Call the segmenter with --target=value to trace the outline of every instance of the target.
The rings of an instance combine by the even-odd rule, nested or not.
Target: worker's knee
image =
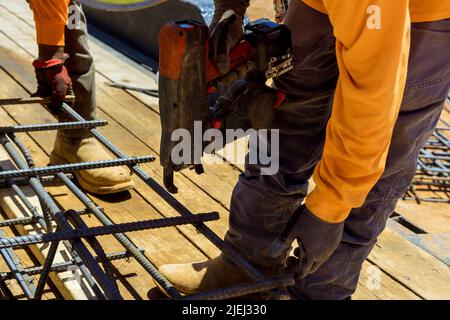
[[[303,199],[306,195],[308,183],[287,185],[282,182],[283,177],[275,176],[245,177],[245,175],[241,175],[232,195],[231,206],[231,212],[232,218],[241,223],[256,224],[255,218],[261,222],[261,228],[270,231],[277,231],[284,226],[284,222],[288,219],[295,209],[300,206]]]

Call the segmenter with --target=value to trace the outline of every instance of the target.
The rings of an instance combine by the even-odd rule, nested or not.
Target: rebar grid
[[[183,297],[186,299],[227,299],[264,291],[275,299],[287,299],[289,295],[286,289],[294,284],[294,275],[286,275],[270,278],[266,277],[203,223],[219,219],[218,213],[193,214],[144,171],[137,164],[155,160],[154,156],[128,157],[100,133],[95,127],[106,125],[103,120],[86,121],[68,105],[64,103],[60,109],[74,121],[56,124],[37,124],[0,127],[0,141],[3,146],[18,169],[0,171],[0,182],[11,188],[30,213],[28,217],[0,221],[0,227],[38,224],[46,232],[7,238],[0,236],[0,253],[8,258],[9,272],[0,273],[0,282],[10,279],[17,280],[25,295],[31,299],[40,299],[50,272],[65,272],[71,267],[79,267],[98,299],[122,299],[121,293],[116,285],[110,261],[125,258],[134,258],[143,268],[172,298],[180,299],[182,296],[147,257],[124,233],[143,230],[191,224],[210,241],[224,253],[242,270],[254,280],[250,283],[240,284],[195,295]],[[73,171],[126,165],[140,179],[181,215],[176,217],[116,224],[108,218],[103,209],[95,204],[71,179],[69,172]],[[25,145],[15,135],[16,131],[30,133],[34,131],[87,128],[97,140],[117,158],[109,160],[42,167],[35,167],[31,154]],[[57,178],[78,198],[85,207],[81,210],[61,210],[42,185],[44,181]],[[33,245],[39,243],[50,243],[50,249],[42,266],[24,267],[19,259],[9,259],[15,248]],[[121,253],[105,254],[96,236],[113,235],[126,250]],[[43,211],[43,216],[32,206],[20,188],[25,184],[29,185],[39,198]],[[72,256],[70,262],[54,263],[59,242],[69,249]],[[89,228],[79,216],[86,213],[94,215],[103,226]],[[37,285],[27,285],[28,277],[34,275],[40,275]],[[26,99],[11,99],[22,105],[27,105]],[[96,257],[88,250],[87,245],[94,250]],[[36,98],[29,102],[36,103]],[[80,240],[84,238],[87,244]]]

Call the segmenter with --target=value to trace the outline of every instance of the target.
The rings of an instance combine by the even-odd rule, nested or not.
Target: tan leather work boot
[[[50,165],[83,162],[88,162],[111,159],[113,158],[100,143],[94,137],[80,138],[70,138],[57,135],[52,152],[50,156]],[[129,170],[122,167],[105,168],[76,171],[74,173],[81,187],[87,191],[96,194],[108,194],[121,192],[129,189],[134,186],[130,176]]]
[[[217,256],[219,257],[201,262],[188,263],[182,264],[170,264],[162,265],[159,269],[160,273],[182,294],[193,294],[198,292],[210,290],[229,286],[234,284],[248,282],[251,280],[247,275],[222,255]]]

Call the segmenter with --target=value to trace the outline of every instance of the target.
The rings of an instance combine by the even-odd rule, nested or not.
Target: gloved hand
[[[262,75],[258,76],[258,71],[254,70],[247,73],[245,79],[234,81],[229,87],[225,89],[225,93],[218,98],[216,103],[212,110],[217,115],[225,121],[224,127],[228,129],[236,129],[240,128],[245,130],[251,128],[256,130],[263,129],[270,129],[273,119],[275,111],[285,99],[285,94],[278,90],[267,86],[264,82],[265,78]]]
[[[286,261],[286,267],[288,272],[293,272],[300,278],[306,277],[307,275],[315,272],[333,253],[337,248],[341,241],[344,228],[344,222],[335,224],[324,221],[317,217],[304,206],[300,206],[294,213],[288,223],[288,225],[279,239],[273,243],[269,249],[269,255],[273,257],[279,257],[285,255],[291,246],[293,242],[296,238],[300,246],[294,250],[294,257],[288,257]]]
[[[216,63],[219,71],[221,75],[225,75],[230,70],[229,54],[230,50],[243,38],[243,21],[246,9],[249,4],[249,0],[214,0],[215,10],[213,20],[209,28],[210,34],[210,55]]]
[[[47,97],[51,97],[50,108],[55,113],[60,107],[66,95],[72,94],[72,83],[69,75],[64,63],[68,56],[67,54],[63,59],[54,59],[43,61],[37,60],[33,61],[37,82],[37,91],[32,96]]]

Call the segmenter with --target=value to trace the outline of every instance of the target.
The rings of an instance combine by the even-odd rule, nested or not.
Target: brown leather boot
[[[100,143],[94,137],[78,138],[70,138],[57,135],[52,152],[50,156],[50,164],[61,164],[81,162],[88,162],[111,159],[113,158]],[[121,192],[129,189],[134,186],[130,176],[129,170],[122,167],[105,168],[76,171],[74,173],[81,187],[87,191],[96,194],[108,194]]]
[[[246,274],[221,254],[216,258],[200,262],[177,264],[170,264],[162,265],[159,269],[160,273],[182,294],[193,294],[198,292],[210,290],[229,286],[234,284],[248,282],[251,280]]]

